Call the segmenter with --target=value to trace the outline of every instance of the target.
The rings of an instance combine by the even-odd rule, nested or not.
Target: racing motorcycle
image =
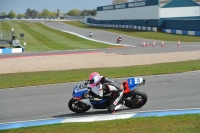
[[[122,39],[120,38],[118,38],[117,41],[117,43],[120,43]]]
[[[103,97],[101,101],[95,101],[95,95],[94,93],[89,86],[89,85],[91,81],[87,80],[85,81],[83,81],[74,88],[73,91],[71,100],[68,102],[68,106],[70,110],[76,113],[83,113],[87,111],[92,107],[94,109],[107,109],[111,99],[114,95],[112,92],[108,92],[104,91],[104,93]],[[122,84],[124,90],[123,95],[124,96],[120,99],[120,103],[131,109],[134,109],[142,107],[147,101],[147,94],[143,91],[138,89],[139,86],[145,84],[145,80],[143,78],[139,77],[131,77],[133,78],[129,78],[124,82]]]

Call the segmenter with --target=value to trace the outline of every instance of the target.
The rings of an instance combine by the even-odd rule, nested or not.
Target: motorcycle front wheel
[[[87,105],[86,104],[76,100],[72,98],[68,103],[68,106],[70,110],[76,113],[83,113],[89,110],[91,107]]]
[[[126,95],[125,100],[125,104],[124,104],[125,106],[130,108],[133,109],[139,108],[146,104],[147,100],[147,94],[144,92],[140,90],[136,90],[132,91],[128,94]]]

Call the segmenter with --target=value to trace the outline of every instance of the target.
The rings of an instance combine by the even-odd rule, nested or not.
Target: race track
[[[72,112],[68,109],[68,102],[71,98],[72,90],[77,83],[67,83],[65,84],[49,85],[30,87],[7,89],[0,90],[0,123],[19,121],[33,120],[40,119],[54,118],[72,116],[80,115],[82,116],[87,115],[108,114],[106,110],[98,110],[90,109],[88,113],[82,114],[76,114]],[[125,107],[124,107],[117,112],[132,112],[156,110],[177,109],[196,108],[200,108],[200,88],[199,90],[200,82],[199,84],[200,71],[191,72],[185,73],[164,75],[152,76],[148,76],[144,77],[146,80],[146,85],[138,87],[146,92],[148,96],[148,101],[145,106],[139,109],[131,110]],[[116,79],[119,81],[123,81],[126,79]]]

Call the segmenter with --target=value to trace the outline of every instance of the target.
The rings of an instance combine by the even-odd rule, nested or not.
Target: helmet
[[[97,84],[98,84],[101,79],[101,77],[99,73],[95,72],[91,73],[89,76],[89,80],[93,80],[95,81],[91,84],[89,84],[93,87]]]

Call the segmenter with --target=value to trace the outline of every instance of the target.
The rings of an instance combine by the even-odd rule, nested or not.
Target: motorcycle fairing
[[[128,78],[125,83],[124,88],[125,86],[124,93],[127,93],[133,90],[134,89],[143,82],[143,78],[137,77],[133,78]]]
[[[93,106],[94,109],[106,109],[108,104],[105,102],[109,102],[108,101],[107,99],[102,99],[101,101],[95,102],[97,101],[92,101],[90,102]]]
[[[107,101],[107,98],[106,100],[104,99],[103,98],[102,100],[97,102],[95,101],[90,103],[95,106],[96,105],[102,104],[103,103]]]
[[[106,109],[108,104],[107,102],[109,101],[107,99],[103,99],[100,101],[91,101],[88,99],[82,99],[78,101],[82,102],[85,103],[85,104],[90,106],[94,109]]]
[[[80,90],[79,85],[78,85],[74,88],[72,96],[75,98],[81,98],[82,99],[83,94],[89,90],[87,88],[81,89]]]
[[[109,100],[105,99],[101,99],[103,100],[96,102],[98,101],[91,101],[88,99],[82,99],[83,94],[87,92],[89,90],[86,88],[82,88],[78,86],[80,85],[78,85],[73,89],[73,93],[72,96],[76,99],[77,99],[86,104],[90,106],[95,109],[105,109],[107,106],[107,104],[104,104]]]

